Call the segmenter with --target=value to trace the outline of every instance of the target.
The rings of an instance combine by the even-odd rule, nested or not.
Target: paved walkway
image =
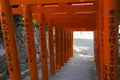
[[[54,75],[49,75],[49,80],[98,80],[97,77],[97,72],[96,72],[94,60],[93,55],[93,40],[85,40],[77,39],[75,40],[74,41],[74,57],[67,63],[63,66],[61,70],[56,71],[56,74]],[[37,72],[39,72],[39,80],[41,80],[42,75],[41,73],[41,69]],[[23,79],[21,80],[30,80],[30,78],[31,77],[27,76]]]
[[[81,55],[77,53],[75,53],[73,59],[71,59],[68,63],[67,62],[63,68],[62,66],[62,69],[56,72],[56,75],[51,76],[53,75],[51,75],[49,80],[98,80],[97,77],[97,75],[94,62],[93,57],[87,55],[85,56],[86,55]]]

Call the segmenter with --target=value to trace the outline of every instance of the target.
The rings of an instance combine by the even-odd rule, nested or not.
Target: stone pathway
[[[62,66],[62,69],[56,72],[56,75],[51,75],[49,80],[98,80],[97,77],[96,68],[95,70],[94,58],[91,56],[86,56],[88,55],[84,56],[86,55],[81,55],[77,53],[75,53],[73,59],[71,59],[68,63],[67,62],[63,68]]]

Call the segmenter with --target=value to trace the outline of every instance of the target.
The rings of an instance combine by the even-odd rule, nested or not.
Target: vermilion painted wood
[[[73,52],[74,54],[73,49],[73,44],[74,46],[73,41],[73,31],[71,31],[72,39],[72,45],[71,43],[72,47],[72,58],[73,56]]]
[[[70,56],[69,53],[70,55],[69,48],[69,40],[70,42],[69,37],[69,31],[67,31],[67,58],[68,62],[70,57],[68,56]]]
[[[65,55],[66,57],[65,50],[65,32],[66,31],[62,30],[63,34],[63,41],[62,45],[64,46],[62,46],[63,52],[63,63],[65,63]]]
[[[64,29],[64,63],[66,63],[66,31]]]
[[[63,30],[60,31],[61,37],[61,66],[64,66],[64,45],[63,42],[64,44],[63,40],[64,42],[63,38],[64,40],[63,35]]]
[[[73,33],[74,32],[70,31],[70,34],[71,38],[70,36],[71,42],[70,41],[71,46],[71,59],[73,56]]]
[[[103,23],[104,21],[103,30],[103,34],[104,32],[103,37],[104,42],[103,40],[104,47],[103,48],[104,54],[104,58],[103,56],[104,60],[104,74],[103,72],[104,76],[105,74],[104,79],[111,80],[118,80],[118,0],[113,0],[115,1],[111,0],[103,0],[103,7],[104,5],[103,10]]]
[[[24,16],[24,22],[25,26],[26,40],[27,51],[28,57],[28,61],[30,72],[30,79],[33,80],[38,80],[38,71],[37,67],[36,54],[35,46],[34,35],[34,29],[32,19],[31,6],[29,5],[24,5],[24,10],[23,8]]]
[[[96,66],[97,69],[97,50],[96,52],[97,49],[96,42],[97,44],[96,40],[97,42],[96,37],[96,31],[94,31],[94,54]]]
[[[30,1],[24,0],[11,0],[10,3],[12,5],[26,4],[50,4],[63,3],[74,3],[79,2],[77,3],[82,2],[95,2],[99,0],[46,0],[48,1],[44,0],[28,0]]]
[[[60,46],[61,48],[60,39],[60,31],[57,27],[55,30],[56,42],[56,68],[57,70],[61,68],[61,49]]]
[[[98,36],[98,40],[99,52],[99,62],[100,60],[99,65],[99,80],[103,80],[104,72],[104,68],[103,63],[104,65],[104,61],[103,54],[104,56],[103,49],[103,44],[104,46],[103,41],[103,33],[104,35],[103,30],[103,13],[102,15],[103,11],[102,12],[103,7],[102,0],[98,2],[100,3],[96,4],[97,6],[98,4],[99,10],[98,8],[97,21],[96,27],[98,34],[97,32]],[[101,34],[101,35],[100,36],[100,34]]]
[[[70,50],[71,45],[70,40],[71,42],[70,35],[70,31],[67,32],[69,32],[68,41],[68,45],[69,57],[69,61],[71,57],[71,48]]]
[[[51,5],[49,5],[48,7],[44,7],[48,5],[40,6],[42,5],[33,6],[35,5],[31,6],[32,10],[32,13],[35,13],[33,14],[38,13],[52,14],[64,12],[66,12],[70,14],[71,13],[79,12],[84,13],[93,12],[94,14],[95,10],[96,12],[98,8],[97,6],[96,8],[94,3],[91,3],[94,5],[87,5],[77,6],[73,6],[69,4],[67,4],[69,5],[65,4],[61,6],[60,4],[56,4],[56,7]],[[23,12],[21,12],[23,7],[24,6],[20,6],[16,8],[12,8],[13,15],[14,14],[23,14]]]
[[[0,0],[1,12],[1,21],[2,29],[4,44],[5,49],[6,53],[6,57],[8,65],[8,68],[10,80],[21,80],[20,70],[18,56],[18,52],[16,42],[15,32],[14,25],[13,17],[11,8],[10,7],[9,0]]]
[[[61,63],[62,59],[61,61],[62,57],[61,54],[62,54],[61,47],[62,46],[61,43],[61,29],[58,28],[59,32],[59,38],[58,42],[59,48],[59,58],[60,68],[61,70],[62,65],[62,61]]]
[[[48,56],[46,46],[46,28],[45,19],[45,15],[43,14],[38,14],[38,20],[39,26],[40,40],[40,54],[41,60],[42,74],[42,80],[48,80]]]
[[[99,80],[118,80],[118,45],[117,41],[118,31],[118,15],[118,8],[117,6],[119,2],[116,0],[46,0],[48,1],[42,0],[28,0],[30,1],[24,0],[11,0],[10,3],[10,5],[17,5],[19,4],[21,6],[24,4],[31,4],[32,9],[32,13],[33,19],[37,19],[39,16],[36,14],[39,14],[44,13],[46,16],[46,23],[44,18],[39,17],[39,24],[41,23],[41,19],[42,19],[42,24],[48,24],[49,21],[52,20],[55,27],[59,29],[57,30],[63,30],[64,32],[63,38],[64,50],[64,62],[67,62],[67,53],[69,45],[67,42],[70,39],[68,38],[67,37],[67,31],[71,31],[71,56],[73,56],[73,31],[96,31],[95,34],[96,35],[95,40],[95,58],[99,74]],[[44,80],[48,80],[47,60],[46,53],[46,48],[47,47],[43,46],[42,51],[42,69],[44,74],[43,75]],[[23,14],[22,9],[24,7],[19,7],[17,8],[12,9],[13,14]],[[7,15],[7,13],[10,13],[11,16],[11,13],[10,12],[6,12],[10,10],[8,7],[9,3],[5,8],[6,3],[3,5],[1,5],[2,11],[1,9],[1,13],[4,12],[4,8]],[[42,29],[42,32],[41,33],[44,38],[42,37],[41,36],[41,41],[45,42],[45,30],[45,29],[42,25],[40,32]],[[57,63],[61,68],[61,62],[60,62],[62,58],[63,57],[58,58],[58,63]],[[62,49],[60,48],[58,48],[59,53],[60,52],[59,56],[61,56],[62,52],[61,53]],[[9,15],[7,19],[7,16],[5,19],[9,21],[12,19]],[[15,80],[18,80],[20,79],[19,74],[19,69],[18,70],[18,76]],[[9,73],[11,77],[14,78],[13,75],[16,76],[16,74]],[[76,3],[80,5],[78,6],[70,6]],[[12,36],[15,33],[9,35],[11,36],[14,40],[14,36]],[[58,40],[62,39],[62,36],[58,38]],[[57,45],[61,45],[59,43],[62,43],[62,40],[61,42],[57,41],[59,42]],[[85,3],[90,3],[89,5],[85,5]],[[1,18],[1,21],[3,21],[3,15]],[[16,68],[20,68],[16,62],[17,66]],[[13,23],[12,22],[8,23],[13,25]],[[16,47],[14,43],[14,47]],[[14,30],[12,31],[13,33],[14,32]],[[3,2],[3,0],[0,1]],[[55,6],[58,5],[58,7]],[[61,35],[60,33],[59,37]],[[15,79],[11,79],[12,80],[14,80]],[[93,5],[90,4],[92,3]],[[53,6],[54,4],[54,8]],[[11,31],[11,27],[10,30]],[[114,45],[113,43],[114,41]],[[44,52],[44,56],[43,54]],[[100,69],[99,67],[100,65]]]
[[[46,18],[47,16],[46,22],[48,22],[52,19],[57,27],[57,25],[60,25],[64,27],[66,26],[68,27],[72,26],[71,27],[74,31],[74,28],[77,27],[75,30],[92,30],[96,29],[94,28],[95,24],[94,26],[96,19],[95,21],[96,17],[95,19],[96,12],[98,8],[98,7],[95,6],[96,3],[94,2],[93,1],[93,5],[89,5],[77,6],[71,6],[67,5],[67,7],[65,4],[61,6],[57,7],[41,7],[31,6],[33,11],[31,12],[35,14],[33,14],[33,19],[37,19],[37,16],[35,16],[36,12],[37,14],[39,10],[39,13],[43,12],[46,13]],[[13,14],[22,14],[22,7],[17,7],[19,8],[13,8]],[[67,13],[66,15],[60,14],[61,12],[63,13]],[[77,12],[79,13],[72,15],[74,14],[70,14],[73,13]],[[87,20],[89,19],[92,21]],[[81,28],[85,27],[84,28],[84,29]],[[80,29],[77,28],[79,27]],[[68,29],[70,29],[69,27]],[[84,11],[85,10],[87,11]]]
[[[50,72],[51,74],[55,74],[55,65],[54,52],[54,44],[53,35],[53,31],[52,22],[49,26],[48,31],[49,29],[49,48],[50,60]]]
[[[71,38],[70,32],[69,30],[69,60],[71,57],[71,39],[70,36]]]

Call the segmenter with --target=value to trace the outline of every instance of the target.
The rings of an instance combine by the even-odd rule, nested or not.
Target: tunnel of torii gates
[[[48,26],[49,37],[50,67],[50,72],[51,74],[55,74],[56,70],[59,70],[69,60],[73,57],[73,31],[94,31],[94,55],[99,78],[99,80],[118,80],[118,18],[119,4],[118,0],[28,0],[0,0],[1,21],[2,29],[4,40],[4,45],[6,52],[6,56],[8,64],[8,68],[10,79],[11,80],[21,80],[20,67],[19,65],[18,52],[16,44],[15,30],[14,27],[13,14],[22,14],[24,17],[24,25],[26,36],[26,43],[27,47],[28,61],[30,72],[30,79],[33,80],[38,80],[38,72],[36,60],[35,42],[34,39],[34,29],[33,25],[32,20],[38,20],[39,25],[40,41],[40,51],[42,74],[42,80],[47,80],[49,79],[48,74],[48,63],[47,58],[48,55],[46,47],[46,26]],[[54,41],[53,36],[53,31],[55,27],[55,40],[57,41]],[[54,43],[56,44],[56,48],[54,48]]]

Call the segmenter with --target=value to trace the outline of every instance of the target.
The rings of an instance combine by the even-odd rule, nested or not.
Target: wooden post
[[[94,54],[96,65],[97,71],[99,71],[98,68],[99,63],[98,65],[99,62],[99,58],[98,53],[99,55],[98,46],[98,36],[97,38],[98,34],[97,36],[97,30],[95,30],[94,33]]]
[[[73,39],[74,41],[73,36],[73,31],[71,31],[71,55],[72,53],[71,57],[73,57],[74,53],[73,52]]]
[[[56,34],[55,32],[56,38],[56,69],[60,69],[61,67],[61,62],[60,59],[61,61],[60,57],[61,59],[60,53],[61,49],[60,51],[60,31],[57,27],[55,30]]]
[[[62,57],[63,55],[62,59],[63,58],[62,62],[63,60],[63,66],[65,62],[65,45],[64,47],[65,42],[64,37],[65,39],[64,35],[65,37],[64,32],[64,30],[62,30],[62,36],[63,34],[62,39]]]
[[[72,31],[70,31],[70,58],[74,57],[73,56],[73,51],[72,51],[73,49],[72,44],[73,46],[72,42],[72,38],[73,40],[72,35]]]
[[[68,43],[68,48],[67,46],[68,50],[67,48],[68,57],[68,60],[70,60],[71,56],[71,45],[70,41],[71,43],[70,35],[70,31],[68,31],[68,35],[67,39]]]
[[[97,56],[96,53],[96,31],[94,31],[94,56],[96,65],[96,69],[97,67],[96,56]]]
[[[69,30],[69,35],[68,42],[69,54],[69,61],[71,57],[71,40],[70,36],[70,32]]]
[[[55,74],[55,65],[54,52],[54,47],[53,34],[53,28],[51,23],[49,26],[49,48],[50,60],[50,72],[51,74]]]
[[[64,66],[64,47],[63,44],[64,46],[63,42],[64,44],[63,40],[64,42],[63,37],[63,30],[61,30],[61,66]]]
[[[72,40],[71,35],[71,30],[70,33],[68,34],[70,34],[69,38],[70,42],[69,42],[70,46],[70,58],[72,58],[71,55],[72,57],[72,52],[71,49],[72,45],[71,41],[72,42],[71,38]]]
[[[67,63],[67,31],[65,31],[64,36],[64,43],[65,49],[64,47],[65,53],[65,63]]]
[[[62,43],[61,39],[62,41],[61,34],[61,29],[59,29],[59,33],[60,31],[59,36],[59,50],[60,54],[59,55],[60,59],[59,57],[60,61],[60,69],[62,66],[62,49],[61,51],[62,47]]]
[[[65,49],[66,55],[66,63],[68,60],[68,31],[66,29],[66,51]]]
[[[45,18],[45,14],[43,13],[39,14],[38,15],[38,20],[39,26],[40,40],[40,53],[41,59],[42,73],[42,80],[48,80],[48,61],[47,57],[48,57],[47,53],[46,44],[46,27]]]
[[[67,30],[66,42],[66,49],[67,61],[69,60],[69,49],[68,46],[69,48],[68,43],[69,42],[68,39],[69,34]]]
[[[67,62],[69,59],[69,53],[70,55],[69,50],[69,31],[67,31],[67,56],[68,54],[67,58]]]
[[[16,44],[15,33],[14,24],[12,12],[11,7],[9,4],[9,0],[2,0],[0,1],[1,13],[1,22],[3,35],[4,41],[4,45],[6,52],[6,57],[8,64],[8,68],[10,80],[21,80],[20,69],[19,65],[18,52]]]
[[[103,5],[102,7],[103,3],[102,5],[102,0],[100,0],[99,3],[94,3],[97,5],[99,9],[98,8],[97,18],[97,22],[96,29],[98,33],[98,38],[99,52],[99,80],[103,80],[104,73],[103,70],[104,70],[103,65],[104,62],[103,53],[104,55],[103,50],[103,15],[102,17],[103,13],[102,15],[103,11],[102,9]]]
[[[32,21],[32,17],[31,6],[29,5],[24,5],[24,10],[23,8],[24,16],[24,23],[25,25],[26,39],[27,51],[28,55],[28,61],[30,72],[30,79],[33,80],[38,80],[38,73],[37,69],[38,71],[37,67],[36,54],[35,46],[34,35],[34,26]]]
[[[104,48],[104,80],[118,80],[118,70],[119,72],[118,67],[118,0],[103,0],[103,21],[104,19],[103,23],[104,21],[103,31],[104,29],[103,34],[104,32],[103,37],[103,38],[104,42],[103,40]]]

